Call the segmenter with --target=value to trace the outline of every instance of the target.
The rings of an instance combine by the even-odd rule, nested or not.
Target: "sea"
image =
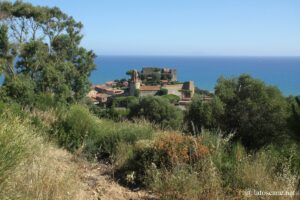
[[[250,74],[252,77],[263,80],[266,84],[278,87],[285,96],[294,95],[300,95],[300,57],[214,57],[164,56],[98,56],[95,61],[96,65],[96,69],[91,74],[90,79],[93,84],[98,84],[117,79],[125,78],[129,78],[126,74],[127,70],[134,69],[140,70],[144,67],[150,67],[173,68],[177,69],[177,79],[180,81],[184,81],[193,80],[197,87],[213,92],[215,86],[218,79],[222,76],[226,78],[236,77],[242,74]]]

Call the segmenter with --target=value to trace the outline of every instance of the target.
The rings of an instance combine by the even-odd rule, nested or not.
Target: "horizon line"
[[[226,57],[230,58],[235,57],[248,57],[265,58],[300,58],[300,55],[155,55],[147,54],[143,55],[139,54],[136,55],[132,54],[101,54],[96,54],[97,57],[105,57],[103,56],[110,57]]]

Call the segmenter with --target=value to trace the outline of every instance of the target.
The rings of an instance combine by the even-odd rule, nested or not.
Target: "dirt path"
[[[79,168],[79,175],[82,182],[83,189],[85,192],[89,200],[131,200],[150,199],[154,199],[144,191],[138,191],[134,192],[120,185],[112,180],[108,174],[110,170],[109,166],[102,164],[92,164],[88,162],[84,162],[80,161],[78,166]]]

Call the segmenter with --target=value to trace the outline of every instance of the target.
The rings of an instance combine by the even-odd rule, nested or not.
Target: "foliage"
[[[96,134],[98,130],[98,125],[94,116],[90,114],[89,110],[86,108],[82,106],[78,105],[75,105],[71,106],[68,112],[62,115],[58,121],[56,126],[57,130],[57,135],[59,144],[71,151],[74,151],[82,146],[86,138]]]
[[[15,3],[5,2],[0,3],[1,12],[5,12],[9,16],[5,20],[6,25],[2,25],[0,30],[1,34],[0,42],[1,62],[5,61],[4,72],[5,70],[5,80],[2,89],[7,91],[6,94],[10,97],[14,99],[19,97],[14,96],[15,92],[11,90],[10,85],[15,85],[13,82],[26,77],[28,81],[34,83],[34,88],[29,88],[32,94],[47,93],[51,93],[56,96],[56,99],[61,99],[67,102],[71,102],[76,101],[84,97],[89,88],[89,82],[88,77],[94,68],[94,60],[95,56],[93,52],[80,47],[82,36],[80,32],[83,26],[80,22],[76,22],[73,18],[68,16],[56,7],[52,8],[46,7],[34,6],[28,3],[24,3],[20,1],[16,1]],[[29,102],[21,102],[25,105]],[[15,63],[14,67],[11,63]]]
[[[195,95],[192,100],[191,104],[189,105],[185,116],[185,120],[187,124],[188,128],[189,131],[197,135],[200,131],[201,133],[202,128],[209,129],[214,129],[218,128],[220,121],[221,121],[224,114],[224,105],[216,95],[211,101],[205,101],[204,97],[199,95]]]
[[[134,96],[122,96],[118,97],[114,97],[112,101],[112,105],[114,105],[116,107],[122,107],[129,108],[131,104],[132,104],[137,101],[138,101],[138,98]]]
[[[147,170],[153,165],[159,169],[166,169],[170,170],[174,168],[179,165],[185,164],[192,165],[208,156],[209,152],[208,148],[202,144],[201,138],[195,138],[191,136],[182,135],[178,133],[173,133],[169,133],[160,134],[152,140],[141,140],[135,144],[130,147],[130,155],[125,155],[122,153],[123,156],[127,157],[127,161],[123,161],[123,166],[117,166],[119,171],[123,176],[132,172],[136,173],[134,182],[141,184],[141,183],[146,184],[144,182],[147,178]]]
[[[90,158],[105,159],[110,158],[108,159],[114,160],[119,144],[134,144],[136,141],[144,139],[151,139],[153,135],[153,130],[150,126],[146,124],[141,122],[137,122],[136,124],[132,124],[127,122],[115,123],[111,121],[106,120],[97,121],[97,130],[91,135],[86,138],[86,145],[84,149],[84,153]]]
[[[11,52],[10,50],[11,46],[9,43],[8,32],[8,28],[6,25],[2,24],[0,24],[0,75],[3,71],[6,74],[11,74],[12,72],[12,61],[14,57],[15,52]]]
[[[160,125],[163,128],[171,128],[175,129],[180,127],[182,120],[183,116],[181,111],[173,105],[169,103],[169,101],[160,97],[148,96],[147,97],[143,97],[139,99],[139,102],[130,106],[129,118],[133,119],[131,118],[141,117],[146,119],[153,123]]]
[[[163,159],[167,160],[167,162],[162,164],[166,167],[168,167],[168,165],[175,166],[181,163],[185,163],[190,164],[194,163],[207,155],[209,152],[208,148],[206,146],[202,145],[202,141],[200,137],[185,136],[177,133],[169,133],[167,134],[162,136],[156,139],[154,146],[155,149],[160,152],[165,156],[161,159]]]
[[[213,94],[207,90],[204,90],[197,87],[195,87],[195,94],[204,95],[209,96],[213,96]]]
[[[291,111],[290,112],[291,114],[288,121],[291,129],[294,133],[294,137],[298,140],[300,139],[300,97],[298,96],[296,97],[289,97],[288,100],[289,106]]]
[[[161,96],[166,95],[168,94],[168,90],[166,88],[162,88],[158,91],[157,95]]]
[[[176,95],[172,94],[166,94],[168,95],[164,95],[160,97],[167,99],[171,104],[175,104],[175,105],[179,103],[180,99],[180,97]]]
[[[259,80],[253,78],[248,75],[241,75],[241,77],[229,79],[220,78],[215,88],[215,93],[224,105],[225,110],[223,119],[220,121],[220,125],[226,132],[236,131],[236,138],[241,140],[243,144],[250,148],[259,148],[266,144],[280,141],[285,136],[287,128],[287,116],[288,118],[287,102],[278,89],[274,87],[265,85],[265,83]]]

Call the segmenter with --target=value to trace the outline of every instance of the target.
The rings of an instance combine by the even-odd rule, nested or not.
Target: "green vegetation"
[[[28,3],[24,3],[20,1],[16,1],[15,3],[5,2],[0,3],[1,12],[5,13],[8,16],[7,23],[1,23],[0,28],[0,58],[4,65],[1,65],[1,70],[5,76],[5,80],[0,92],[2,100],[7,101],[9,98],[27,106],[34,103],[35,96],[41,95],[49,93],[55,97],[56,101],[60,101],[68,103],[76,101],[84,97],[89,88],[89,82],[88,77],[95,66],[93,62],[95,57],[93,52],[80,47],[82,36],[80,32],[83,26],[80,22],[76,22],[73,18],[68,16],[58,8],[36,7]]]
[[[171,104],[175,104],[175,105],[179,103],[180,99],[181,98],[176,95],[172,94],[166,94],[168,95],[164,95],[160,97],[167,99]]]
[[[239,140],[248,148],[253,149],[257,149],[271,143],[281,142],[287,139],[291,136],[290,129],[288,125],[289,109],[290,111],[288,102],[277,88],[270,86],[268,86],[261,81],[253,78],[248,75],[241,75],[240,77],[230,79],[220,78],[215,88],[215,97],[209,103],[197,96],[194,99],[188,110],[186,117],[190,130],[197,132],[201,131],[201,128],[207,129],[220,128],[226,135],[232,132],[236,132],[234,139]]]
[[[134,104],[130,107],[129,118],[135,118],[139,117],[144,118],[155,124],[159,125],[162,128],[174,128],[172,129],[180,128],[182,122],[182,118],[183,116],[181,111],[173,105],[169,103],[169,101],[165,99],[158,97],[151,96],[147,96],[147,97],[140,98],[138,103]]]
[[[217,83],[214,94],[209,94],[205,91],[198,91],[185,112],[175,106],[179,100],[177,96],[166,95],[166,91],[161,91],[162,96],[132,97],[118,97],[113,99],[107,108],[98,107],[83,99],[89,88],[88,76],[94,67],[93,59],[95,54],[80,47],[82,24],[62,12],[57,8],[37,7],[16,0],[16,3],[0,2],[1,11],[12,18],[0,23],[0,54],[1,72],[6,78],[0,90],[0,199],[75,199],[78,191],[78,175],[71,165],[61,166],[62,161],[53,156],[67,152],[55,148],[55,144],[73,153],[74,158],[79,157],[95,162],[108,160],[113,169],[112,175],[127,186],[140,187],[153,191],[155,195],[161,199],[245,199],[245,191],[249,189],[267,191],[299,191],[300,155],[299,137],[300,111],[300,97],[284,97],[279,90],[247,75],[226,79],[221,77]]]
[[[196,96],[192,99],[192,103],[189,105],[185,119],[186,123],[187,121],[188,130],[193,133],[196,134],[200,133],[202,129],[206,128],[207,129],[215,129],[220,128],[219,125],[220,121],[221,121],[224,114],[224,105],[216,95],[211,101],[205,101],[202,96],[198,95],[194,95]]]
[[[161,96],[166,95],[168,94],[168,90],[164,88],[162,88],[158,91],[157,95]]]
[[[57,150],[53,146],[48,144],[42,137],[42,133],[38,131],[31,124],[30,118],[26,117],[16,106],[11,106],[7,104],[0,104],[6,108],[0,110],[0,195],[0,199],[71,199],[78,199],[76,197],[79,185],[76,183],[79,181],[75,170],[76,169],[67,167],[61,168],[62,163],[54,155]],[[57,153],[64,153],[63,151]]]

